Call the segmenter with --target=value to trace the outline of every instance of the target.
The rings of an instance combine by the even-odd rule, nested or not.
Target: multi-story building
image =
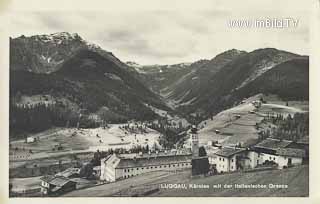
[[[228,147],[223,147],[222,149],[216,152],[214,157],[212,157],[213,162],[211,162],[219,173],[234,171],[247,168],[251,168],[250,159],[248,156],[248,152],[247,149],[242,148]]]
[[[157,152],[159,153],[141,154],[114,154],[108,157],[101,160],[101,171],[100,180],[104,180],[106,181],[113,182],[120,179],[124,179],[135,176],[145,173],[156,171],[169,171],[186,169],[191,168],[191,162],[192,154],[189,152],[177,152],[173,153],[165,152]]]

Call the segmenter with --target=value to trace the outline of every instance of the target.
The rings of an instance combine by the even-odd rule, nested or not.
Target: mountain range
[[[28,96],[39,95],[50,95],[57,99],[64,99],[68,101],[79,109],[84,108],[93,114],[106,109],[113,115],[127,119],[148,120],[158,116],[150,106],[158,109],[176,113],[189,119],[198,114],[204,119],[226,108],[238,103],[245,98],[258,93],[275,94],[284,100],[309,100],[309,61],[308,57],[272,48],[259,49],[249,52],[234,49],[226,51],[210,59],[204,59],[190,63],[182,63],[171,65],[140,65],[134,62],[123,62],[110,52],[104,50],[98,46],[87,42],[78,35],[64,32],[47,35],[38,35],[27,37],[10,38],[10,96],[15,97],[17,93]]]
[[[24,36],[14,39],[10,39],[10,97],[16,99],[17,95],[30,97],[39,95],[52,97],[55,103],[58,101],[78,112],[83,109],[90,113],[101,113],[109,115],[111,121],[136,119],[141,120],[147,120],[158,117],[150,107],[151,106],[163,110],[171,111],[158,96],[143,85],[139,80],[134,77],[136,71],[120,61],[109,52],[103,50],[97,46],[88,43],[81,39],[77,34],[72,34],[61,33],[57,34],[24,37]]]

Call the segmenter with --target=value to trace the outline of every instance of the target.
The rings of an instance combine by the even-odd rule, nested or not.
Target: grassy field
[[[84,189],[80,190],[73,191],[69,193],[63,195],[63,196],[68,197],[103,197],[112,196],[120,193],[123,191],[130,189],[137,188],[135,187],[147,186],[151,184],[157,183],[162,181],[163,179],[168,178],[169,175],[172,175],[172,173],[160,171],[156,171],[158,172],[146,173],[146,174],[133,177],[123,180],[112,183]]]
[[[128,132],[120,128],[124,124],[112,124],[109,128],[105,129],[101,128],[87,129],[82,129],[78,130],[74,128],[57,128],[53,130],[40,133],[31,136],[38,138],[38,141],[31,143],[25,143],[25,140],[10,141],[11,147],[9,153],[10,162],[27,161],[44,158],[59,156],[62,154],[71,154],[75,152],[96,151],[96,149],[103,150],[107,148],[129,148],[136,145],[144,145],[148,144],[151,148],[156,142],[159,147],[158,141],[160,137],[160,133],[154,130],[147,128],[145,133],[140,133]],[[58,150],[57,147],[61,145],[62,149]]]
[[[267,103],[262,105],[260,108],[255,108],[251,102],[258,100],[262,97],[265,98],[262,94],[258,94],[243,101],[243,103],[234,107],[221,112],[211,118],[204,121],[200,123],[199,137],[199,141],[201,145],[205,145],[209,141],[217,141],[224,145],[234,145],[240,143],[245,146],[248,146],[254,143],[258,138],[258,131],[256,128],[256,123],[260,124],[264,116],[269,112],[277,114],[277,113],[281,114],[285,116],[289,114],[299,113],[303,112],[308,111],[308,102],[298,101],[289,101],[287,107],[285,101],[281,101],[278,97],[269,95],[266,99],[267,99]],[[219,130],[221,132],[216,134],[215,130]],[[250,113],[250,111],[254,111],[254,113]]]
[[[211,186],[215,184],[235,184],[266,184],[267,186],[270,184],[284,184],[288,185],[288,188],[284,188],[248,189],[224,188],[216,189],[212,188],[208,189],[189,189],[185,190],[181,189],[161,189],[158,193],[151,195],[154,196],[199,196],[230,197],[244,197],[242,196],[259,197],[269,196],[278,197],[303,197],[309,195],[309,170],[308,166],[300,166],[289,169],[279,170],[273,170],[245,173],[235,173],[195,179],[186,178],[182,179],[174,177],[169,177],[162,183],[177,183],[196,184],[208,184]]]
[[[222,197],[239,197],[243,196],[260,197],[268,196],[279,197],[286,197],[295,196],[299,197],[308,196],[309,192],[309,170],[308,166],[299,166],[288,169],[263,171],[255,172],[248,172],[246,173],[240,172],[229,174],[218,175],[207,177],[191,178],[191,171],[186,171],[177,173],[161,172],[155,172],[134,177],[113,183],[103,185],[75,191],[66,194],[63,196],[72,197],[97,197],[120,196],[131,196],[137,194],[141,194],[149,189],[159,188],[159,191],[149,196],[158,197],[195,197],[199,196]],[[263,184],[267,185],[272,184],[287,184],[289,188],[244,189],[229,188],[227,189],[223,188],[223,184]],[[160,184],[186,184],[187,187],[190,184],[206,184],[210,185],[210,189],[194,189],[190,188],[184,189],[168,189],[160,188]],[[212,185],[222,184],[222,188],[218,189],[212,188]]]

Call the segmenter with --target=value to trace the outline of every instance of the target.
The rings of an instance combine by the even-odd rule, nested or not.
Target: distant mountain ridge
[[[84,40],[76,33],[71,34],[67,32],[62,32],[45,35],[36,35],[28,37],[23,35],[17,38],[10,38],[10,70],[23,70],[36,73],[50,73],[55,71],[59,69],[61,64],[67,59],[80,50],[86,49],[88,50],[95,51],[124,69],[128,69],[127,65],[123,63],[110,52],[104,50],[97,45],[88,42]]]

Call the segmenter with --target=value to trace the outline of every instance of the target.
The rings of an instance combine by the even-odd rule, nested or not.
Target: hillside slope
[[[308,57],[303,57],[290,53],[273,49],[260,49],[242,56],[232,61],[226,65],[218,72],[208,80],[207,86],[203,87],[199,91],[195,97],[197,98],[191,103],[183,107],[179,107],[180,111],[192,113],[198,113],[209,116],[216,113],[224,109],[231,107],[235,104],[240,102],[243,98],[252,96],[259,93],[279,94],[280,98],[299,100],[304,99],[308,100],[308,85],[309,81],[308,74]],[[291,87],[298,89],[298,92],[290,91]]]
[[[104,107],[111,112],[129,119],[150,119],[156,117],[156,114],[144,104],[149,104],[160,109],[170,110],[159,98],[136,79],[127,71],[123,69],[116,64],[97,53],[89,50],[81,50],[75,54],[64,62],[59,70],[50,74],[36,74],[32,72],[11,70],[10,75],[10,96],[15,97],[19,92],[19,95],[51,95],[55,100],[66,99],[79,106],[78,109],[85,109],[89,112],[93,113],[98,111]]]

